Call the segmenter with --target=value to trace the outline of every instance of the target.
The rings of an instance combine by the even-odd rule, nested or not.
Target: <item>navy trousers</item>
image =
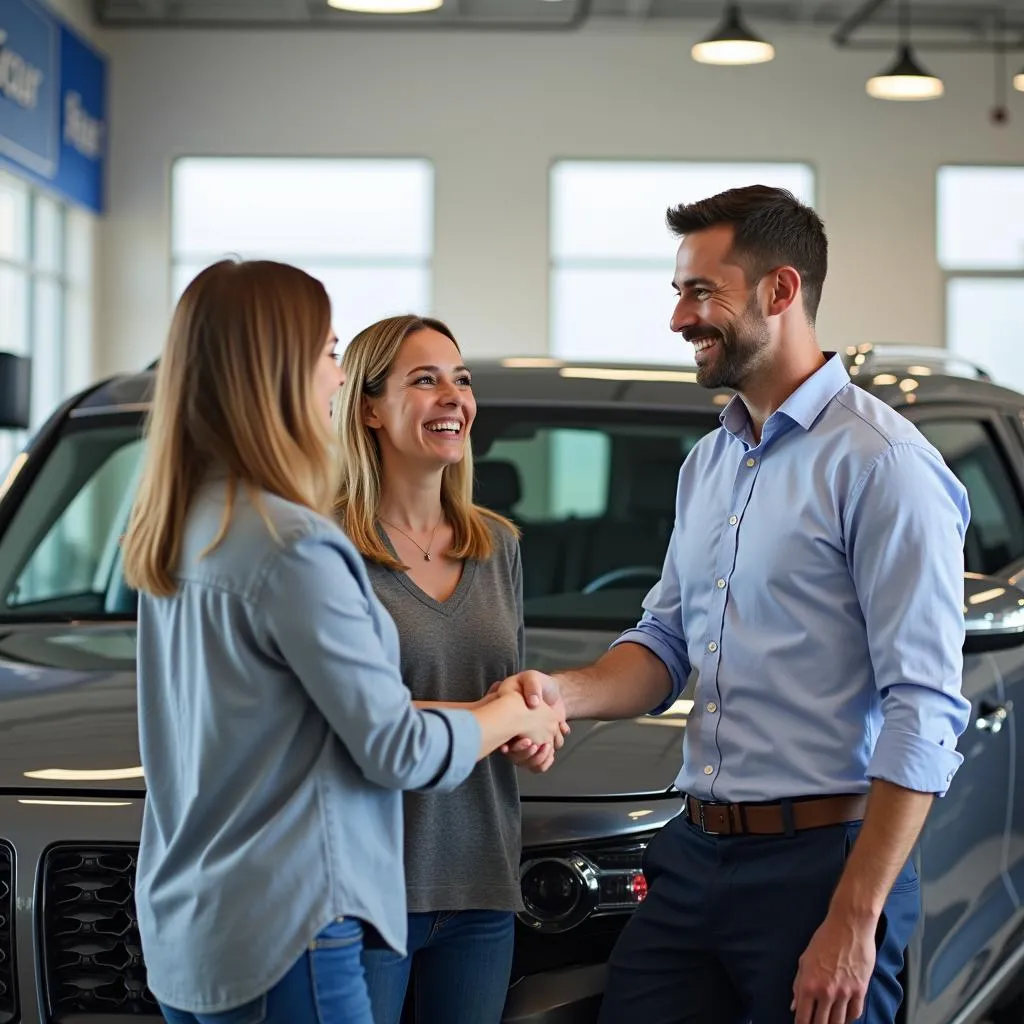
[[[789,836],[708,836],[681,815],[663,828],[648,847],[644,865],[649,894],[628,923],[610,957],[608,981],[598,1024],[793,1024],[792,991],[800,957],[826,914],[834,890],[860,828],[860,823],[805,830]],[[920,884],[914,864],[908,861],[893,886],[876,933],[877,960],[866,998],[862,1024],[893,1024],[903,995],[899,979],[906,949],[920,915]]]

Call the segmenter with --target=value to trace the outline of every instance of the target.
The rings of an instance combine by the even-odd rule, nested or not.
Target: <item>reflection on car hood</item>
[[[142,791],[145,787],[141,775],[136,714],[135,627],[33,626],[0,630],[0,788]]]
[[[51,791],[65,789],[144,792],[136,717],[135,634],[134,625],[77,625],[5,627],[0,631],[0,789]],[[578,799],[661,794],[669,790],[680,764],[685,701],[664,716],[610,723],[576,722],[552,769],[543,775],[521,772],[521,789],[526,799]],[[558,630],[528,630],[527,665],[543,670],[586,664],[604,651],[615,634]]]
[[[578,721],[571,723],[571,732],[550,770],[542,775],[520,771],[521,793],[525,799],[567,799],[606,798],[664,794],[670,789],[682,763],[682,742],[689,702],[681,700],[663,715],[612,722]],[[613,632],[553,629],[527,629],[526,666],[548,672],[589,664],[602,655],[618,634]]]

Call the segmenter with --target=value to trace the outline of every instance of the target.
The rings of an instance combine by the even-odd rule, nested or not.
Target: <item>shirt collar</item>
[[[781,414],[808,431],[820,414],[832,400],[850,381],[849,373],[838,353],[826,353],[826,362],[793,392],[772,416]],[[734,395],[724,409],[719,418],[724,428],[735,436],[741,438],[747,433],[750,422],[746,407],[739,395]]]

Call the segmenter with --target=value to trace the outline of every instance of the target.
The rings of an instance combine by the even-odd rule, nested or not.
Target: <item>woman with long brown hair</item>
[[[157,375],[143,478],[124,545],[127,580],[140,591],[138,637],[140,743],[147,787],[135,894],[149,985],[170,1024],[370,1024],[370,1011],[361,962],[364,930],[402,954],[407,928],[401,843],[401,789],[452,789],[470,774],[475,762],[524,729],[539,740],[553,740],[559,725],[553,714],[516,700],[473,708],[414,707],[400,677],[395,626],[375,597],[359,554],[330,517],[338,476],[330,408],[341,382],[327,296],[322,284],[292,266],[260,261],[218,263],[191,282],[177,306]]]
[[[476,412],[470,375],[451,330],[441,320],[401,315],[375,323],[356,336],[343,354],[346,377],[338,418],[344,454],[338,520],[364,558],[371,584],[396,623],[400,640],[402,676],[415,701],[476,702],[485,708],[491,684],[520,671],[524,633],[518,530],[510,521],[472,503],[473,467],[469,438]],[[364,960],[376,1024],[397,1024],[413,976],[417,1024],[498,1024],[504,1002],[512,959],[514,912],[519,906],[520,811],[514,764],[500,756],[482,760],[457,792],[405,794],[405,838],[409,917],[409,954],[367,949]]]

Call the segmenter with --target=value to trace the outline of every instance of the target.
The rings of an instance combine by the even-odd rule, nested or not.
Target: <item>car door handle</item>
[[[985,731],[995,734],[999,733],[1013,708],[1012,700],[1003,705],[994,705],[984,702],[980,705],[980,712],[975,722],[976,728],[981,731]]]

